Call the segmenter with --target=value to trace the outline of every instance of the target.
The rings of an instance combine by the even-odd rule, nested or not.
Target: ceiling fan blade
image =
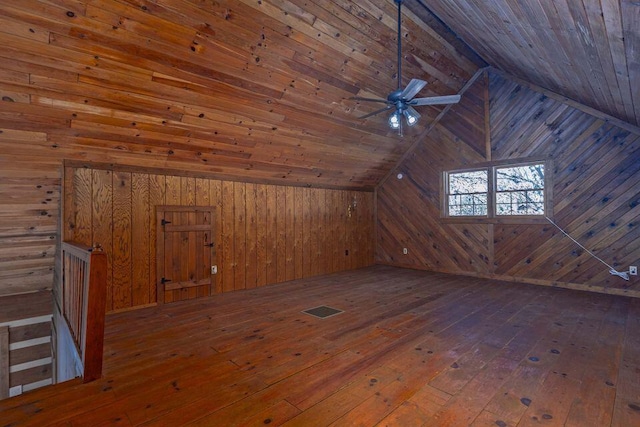
[[[392,105],[387,105],[387,106],[383,108],[367,114],[359,117],[357,118],[361,119],[367,118],[369,117],[394,108],[394,106]]]
[[[374,98],[356,97],[350,97],[349,100],[363,101],[378,102],[389,103],[389,101],[385,99],[378,98]]]
[[[412,79],[402,92],[400,95],[400,98],[406,100],[410,100],[426,86],[428,82],[418,79]]]
[[[432,105],[451,104],[458,103],[460,100],[460,95],[449,95],[445,96],[438,96],[423,98],[419,98],[411,100],[408,104],[414,106]]]

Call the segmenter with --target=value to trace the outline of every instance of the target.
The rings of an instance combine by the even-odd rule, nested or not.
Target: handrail
[[[62,256],[62,281],[60,291],[60,311],[68,326],[82,364],[84,383],[100,378],[102,371],[103,348],[105,317],[107,273],[107,256],[99,245],[92,248],[72,242],[61,242]]]

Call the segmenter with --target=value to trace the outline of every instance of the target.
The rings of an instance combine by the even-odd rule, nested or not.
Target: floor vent
[[[303,313],[311,315],[318,318],[327,318],[344,312],[338,309],[326,306],[320,306],[306,310],[304,310]]]

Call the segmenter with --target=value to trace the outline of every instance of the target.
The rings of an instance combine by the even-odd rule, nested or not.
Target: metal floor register
[[[327,306],[320,306],[302,311],[303,313],[311,315],[318,318],[327,318],[344,312],[341,310]]]

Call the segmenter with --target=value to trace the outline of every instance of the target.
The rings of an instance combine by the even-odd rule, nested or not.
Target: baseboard
[[[518,277],[486,273],[464,271],[427,268],[426,266],[420,266],[398,263],[392,263],[377,261],[376,265],[385,265],[404,268],[448,274],[489,279],[498,280],[507,282],[529,284],[591,292],[612,295],[626,296],[636,298],[640,298],[640,290],[612,288],[610,287],[598,286],[568,282],[543,280],[539,279]]]

